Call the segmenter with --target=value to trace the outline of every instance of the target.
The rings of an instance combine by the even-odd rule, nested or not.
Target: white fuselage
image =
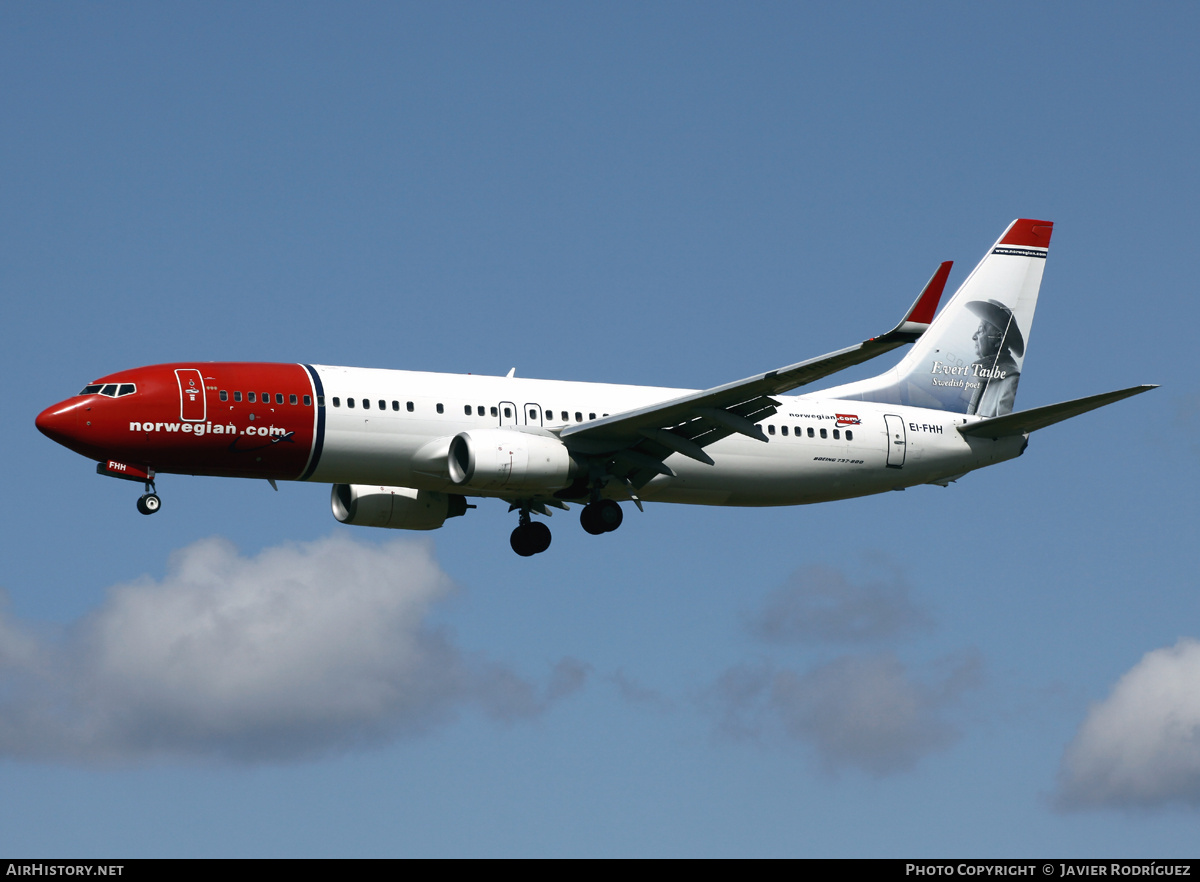
[[[819,392],[798,396],[775,396],[781,403],[777,414],[761,423],[769,442],[734,434],[705,448],[716,464],[708,465],[676,453],[665,461],[676,476],[658,475],[638,493],[644,500],[711,505],[760,506],[805,504],[870,494],[953,478],[972,470],[1021,455],[1027,440],[1023,435],[995,440],[963,437],[955,427],[976,419],[938,410],[822,398]],[[594,419],[678,398],[693,390],[638,386],[342,367],[314,366],[323,384],[326,417],[324,445],[319,464],[307,480],[324,483],[405,486],[424,490],[459,492],[440,468],[451,438],[460,432],[500,426],[547,435]],[[612,482],[604,494],[616,499],[629,498],[622,485]],[[474,495],[511,496],[503,492],[470,492]]]

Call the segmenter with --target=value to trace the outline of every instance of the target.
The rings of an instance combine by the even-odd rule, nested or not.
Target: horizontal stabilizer
[[[996,438],[1026,434],[1123,399],[1157,388],[1155,384],[1146,384],[1125,389],[1054,404],[983,420],[958,427],[958,431],[965,436]]]

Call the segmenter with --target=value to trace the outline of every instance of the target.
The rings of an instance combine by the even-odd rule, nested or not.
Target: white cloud
[[[1092,707],[1064,756],[1060,773],[1058,803],[1063,808],[1156,807],[1174,803],[1200,807],[1200,642],[1182,638],[1176,645],[1152,651],[1119,680],[1106,700]]]
[[[750,629],[757,637],[776,643],[810,641],[871,642],[926,628],[931,624],[928,615],[910,600],[908,587],[897,572],[890,573],[889,578],[854,582],[841,571],[828,566],[814,565],[797,570],[785,583],[767,596],[762,610],[750,618]]]
[[[741,666],[728,670],[710,693],[725,733],[737,737],[765,738],[775,734],[810,745],[821,765],[829,772],[851,767],[878,777],[911,769],[923,756],[945,748],[959,738],[956,730],[945,718],[946,711],[968,689],[979,685],[980,661],[970,654],[940,666],[947,669],[941,676],[923,681],[910,676],[901,662],[890,654],[844,656],[802,674],[764,666]]]
[[[453,589],[425,543],[399,540],[375,547],[338,535],[311,543],[271,548],[247,559],[224,539],[202,540],[175,553],[161,583],[148,579],[112,588],[102,607],[54,640],[39,639],[0,613],[0,757],[123,761],[154,756],[212,756],[242,759],[288,759],[419,732],[448,720],[460,707],[475,706],[494,718],[511,720],[539,713],[549,702],[580,688],[588,670],[576,661],[559,662],[544,693],[501,665],[465,655],[426,620],[431,606]]]

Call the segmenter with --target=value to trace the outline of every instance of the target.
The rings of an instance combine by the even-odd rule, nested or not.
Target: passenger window
[[[510,418],[512,415],[511,409],[508,407],[504,407],[503,414],[505,418]]]
[[[580,412],[576,412],[575,414],[575,418],[576,422],[582,422],[582,413]]]
[[[289,401],[290,405],[296,405],[298,400],[296,394],[289,394]]]
[[[490,414],[493,418],[498,416],[498,411],[496,407],[492,406],[490,409]]]
[[[531,409],[529,412],[529,421],[536,421],[538,418],[538,414],[536,410]]]
[[[813,427],[808,427],[807,430],[807,435],[810,439],[811,438],[815,437],[815,435]]]
[[[485,416],[486,412],[485,406],[480,405],[476,407],[476,412],[479,417]]]
[[[242,402],[242,392],[236,390],[233,397],[235,402]]]
[[[284,393],[276,393],[275,398],[277,404],[282,405],[284,402]]]
[[[820,431],[820,437],[823,439],[827,438],[827,431],[825,428],[821,428]]]
[[[799,438],[802,434],[802,428],[797,425],[794,429],[794,435]]]
[[[310,395],[303,395],[303,403],[305,407],[311,406],[311,399]]]
[[[376,403],[378,403],[378,410],[386,410],[386,400],[380,400]]]
[[[788,436],[788,427],[785,425],[780,427],[780,431],[782,436]]]
[[[334,407],[340,407],[340,398],[338,397],[334,397],[333,396],[332,401]]]
[[[444,414],[444,407],[442,403],[437,403],[436,410],[438,414]]]
[[[399,410],[399,404],[398,400],[394,400],[391,402],[392,410],[398,412]]]
[[[470,416],[472,415],[472,406],[468,405],[464,405],[464,411],[465,415]]]
[[[561,411],[561,418],[563,422],[568,422],[570,418],[568,411]]]
[[[262,403],[270,403],[270,393],[262,393],[261,399]]]
[[[219,399],[222,401],[228,401],[228,395],[226,390],[221,390],[219,394]]]
[[[250,403],[256,403],[256,393],[250,391],[247,395],[247,401]]]
[[[833,433],[833,438],[836,440],[840,440],[840,432],[838,429],[834,429],[832,435]]]
[[[589,420],[594,420],[596,419],[596,415],[593,411],[593,413],[589,413]]]
[[[362,405],[363,409],[370,409],[370,400],[363,398]]]
[[[355,398],[347,398],[347,408],[355,408]]]
[[[846,440],[848,441],[853,440],[853,434],[851,430],[847,430],[845,434],[846,434]]]
[[[776,427],[772,424],[768,426],[768,434],[773,436],[776,432]]]
[[[406,404],[406,408],[409,413],[414,412],[414,402],[408,401]]]
[[[545,410],[545,418],[548,422],[553,420],[553,411],[549,410]]]

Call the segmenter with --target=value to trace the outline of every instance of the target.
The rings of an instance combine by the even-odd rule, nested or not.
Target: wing
[[[641,487],[657,474],[673,476],[672,470],[662,461],[675,452],[712,465],[713,461],[703,448],[736,432],[766,442],[767,438],[757,423],[776,413],[779,403],[771,397],[810,383],[883,354],[918,338],[928,327],[936,311],[952,262],[941,264],[898,325],[885,334],[832,353],[668,401],[565,428],[560,435],[571,451],[588,456],[610,456],[609,473],[635,487]]]

